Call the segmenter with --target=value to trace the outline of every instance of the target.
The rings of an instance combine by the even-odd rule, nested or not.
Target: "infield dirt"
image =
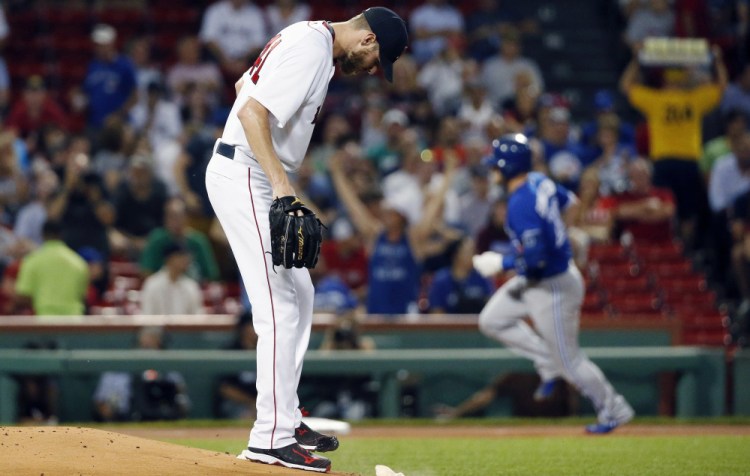
[[[216,439],[235,438],[242,442],[247,436],[247,430],[238,428],[184,428],[180,429],[144,428],[118,428],[114,431],[77,427],[0,427],[0,475],[26,476],[77,475],[161,475],[170,476],[215,475],[289,475],[316,474],[301,471],[237,460],[235,455],[186,447],[156,440],[161,439]],[[449,438],[475,437],[488,438],[538,437],[559,436],[563,437],[600,438],[585,435],[579,425],[550,425],[546,426],[441,426],[437,432],[435,427],[384,426],[356,428],[343,439],[354,438],[381,438],[385,437],[422,438],[440,437]],[[626,425],[607,437],[634,436],[750,435],[750,425]],[[355,476],[351,473],[329,473],[340,476]]]
[[[214,474],[255,476],[264,475],[292,475],[309,474],[301,471],[237,460],[234,455],[186,447],[113,432],[86,428],[56,427],[0,427],[0,475],[26,476],[77,475],[119,475],[202,476]],[[341,476],[351,476],[346,473],[329,473]]]

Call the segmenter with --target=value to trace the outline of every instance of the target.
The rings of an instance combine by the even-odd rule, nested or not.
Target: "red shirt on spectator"
[[[25,137],[31,132],[39,130],[45,126],[50,125],[54,125],[67,131],[67,126],[68,118],[61,108],[51,97],[46,96],[37,115],[33,114],[31,110],[23,99],[15,103],[10,112],[6,121],[6,126],[16,130],[20,136]]]
[[[672,224],[672,220],[650,221],[629,219],[629,220],[618,220],[623,232],[630,232],[633,236],[635,242],[654,242],[669,241],[673,239]],[[606,205],[610,205],[613,210],[622,205],[651,199],[657,203],[674,205],[675,201],[672,192],[668,189],[654,187],[644,194],[637,194],[630,191],[605,199]]]
[[[364,247],[361,246],[355,249],[351,254],[344,256],[339,252],[338,243],[334,240],[328,240],[323,242],[321,249],[321,253],[325,262],[328,274],[336,274],[351,290],[356,290],[367,283],[368,269],[368,261]]]

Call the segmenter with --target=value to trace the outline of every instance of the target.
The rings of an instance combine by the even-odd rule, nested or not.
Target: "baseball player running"
[[[556,382],[562,377],[592,401],[597,412],[598,422],[585,427],[588,433],[607,433],[633,419],[634,411],[622,396],[617,393],[598,367],[580,349],[578,343],[580,309],[584,294],[583,278],[571,260],[571,250],[562,213],[577,202],[576,196],[541,173],[531,172],[532,154],[525,136],[518,134],[504,137],[493,142],[493,155],[490,160],[506,187],[509,196],[506,228],[516,250],[516,255],[504,255],[490,251],[474,256],[473,265],[483,276],[491,276],[503,270],[515,270],[517,274],[498,290],[480,313],[479,326],[482,333],[501,342],[514,352],[532,360],[542,380],[534,398],[543,399],[551,396]],[[536,332],[522,319],[529,315]]]
[[[397,14],[387,8],[373,7],[345,22],[331,24],[325,21],[298,22],[284,29],[270,40],[255,62],[236,83],[237,96],[221,138],[207,167],[206,184],[211,203],[228,238],[253,308],[255,330],[258,335],[257,354],[257,418],[251,431],[247,448],[238,458],[317,472],[330,471],[330,460],[307,451],[331,451],[339,447],[336,439],[313,431],[302,422],[297,390],[311,329],[313,302],[313,285],[307,268],[315,267],[320,245],[320,223],[312,212],[297,198],[287,174],[298,169],[304,157],[336,63],[344,74],[374,73],[381,68],[387,80],[392,81],[393,64],[405,49],[408,39],[405,23]]]

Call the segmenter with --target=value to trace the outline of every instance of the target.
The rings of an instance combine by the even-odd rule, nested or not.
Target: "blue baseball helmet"
[[[493,154],[489,159],[490,164],[500,170],[505,180],[509,180],[518,175],[531,171],[532,167],[532,153],[528,143],[528,139],[522,134],[510,134],[497,139],[492,142]]]

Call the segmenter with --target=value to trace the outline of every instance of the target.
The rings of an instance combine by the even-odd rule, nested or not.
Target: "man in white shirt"
[[[750,133],[745,132],[740,140],[735,151],[718,159],[713,168],[709,183],[709,204],[714,213],[722,212],[728,208],[737,198],[750,189]]]
[[[520,72],[528,72],[531,76],[531,87],[540,92],[544,90],[544,85],[541,73],[536,63],[532,60],[522,56],[520,35],[515,32],[509,32],[503,35],[499,54],[487,60],[481,70],[481,80],[494,107],[498,107],[506,100],[515,95],[516,85],[516,79]]]
[[[168,246],[164,252],[164,266],[157,272],[146,279],[141,290],[141,313],[145,315],[191,315],[203,313],[203,302],[201,289],[197,282],[185,274],[190,266],[191,257],[187,248],[176,243]]]
[[[411,48],[415,59],[420,65],[426,63],[443,50],[449,37],[462,34],[464,27],[464,19],[462,13],[451,5],[445,0],[427,0],[424,4],[414,9],[410,17],[410,27],[414,36]]]
[[[268,37],[265,20],[262,10],[248,0],[222,0],[207,8],[203,18],[199,37],[223,68],[232,75],[239,75],[246,69],[247,63],[263,46]]]

